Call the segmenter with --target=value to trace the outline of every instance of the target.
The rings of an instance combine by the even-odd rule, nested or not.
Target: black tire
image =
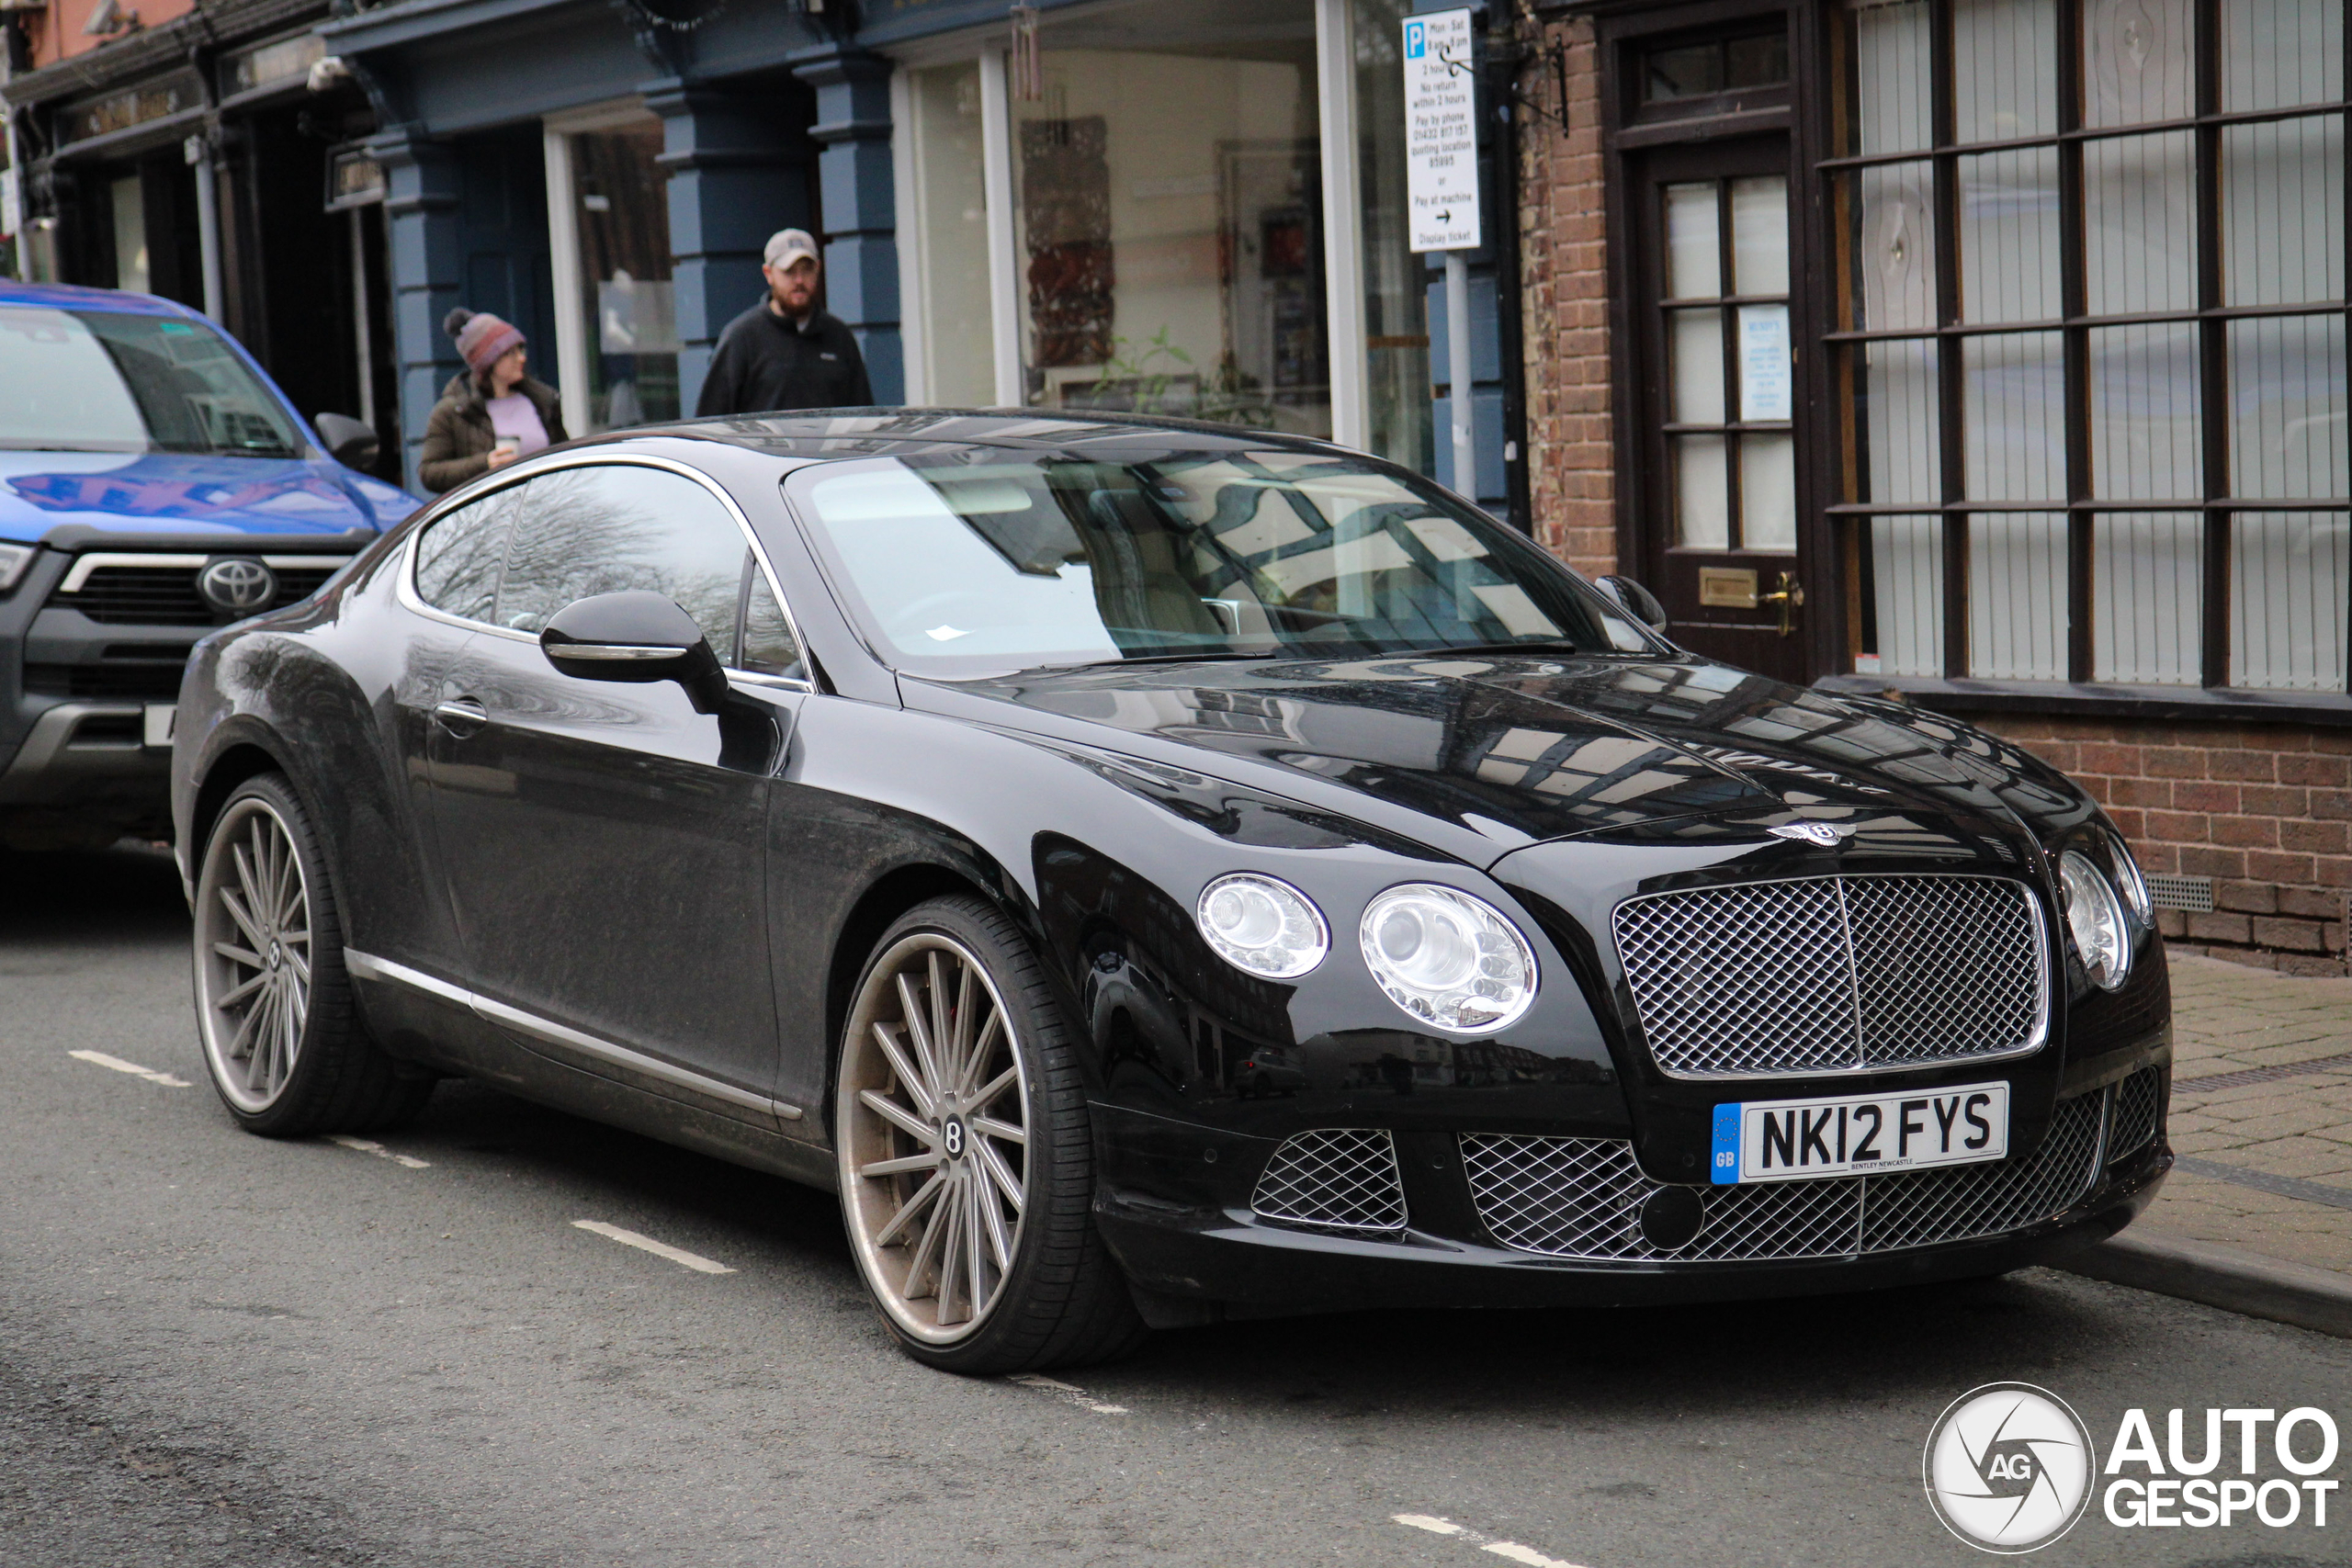
[[[266,773],[243,782],[225,800],[198,856],[193,965],[200,1046],[214,1089],[239,1125],[259,1135],[285,1138],[387,1130],[412,1120],[424,1106],[435,1080],[394,1062],[368,1037],[358,1018],[345,963],[339,911],[318,836],[296,794],[281,774]],[[290,851],[291,865],[269,860]]]
[[[1033,949],[1012,921],[977,897],[935,898],[910,911],[883,934],[863,972],[836,1058],[835,1132],[844,1218],[859,1269],[884,1325],[909,1356],[936,1368],[971,1376],[1100,1363],[1130,1351],[1148,1335],[1122,1275],[1093,1223],[1094,1178],[1090,1119],[1073,1035]],[[900,1105],[919,1105],[889,1063],[888,1047],[870,1042],[877,1027],[901,1041],[899,1058],[910,1062],[908,1009],[889,1005],[902,974],[930,975],[914,1016],[950,1020],[944,1040],[978,1032],[983,1043],[965,1048],[971,1077],[1002,1081],[1017,1056],[1018,1083],[990,1099],[959,1098],[952,1081],[939,1097],[929,1145],[869,1110],[860,1092],[870,1089]],[[953,1211],[969,1220],[972,1280],[994,1279],[988,1295],[966,1282],[963,1322],[946,1322],[954,1298],[944,1261],[927,1313],[922,1303],[924,1279],[912,1223],[900,1241],[876,1240],[900,1210],[922,1211],[922,1189],[956,1178],[970,1187],[944,1186],[929,1211],[934,1222]],[[989,1143],[990,1109],[1006,1110],[1006,1092],[1017,1094],[1023,1115],[1018,1184],[1024,1195],[1004,1267],[993,1267],[985,1247],[996,1223],[982,1224],[978,1203],[1006,1210],[984,1167],[1016,1145]],[[932,1168],[882,1178],[861,1173],[868,1162],[922,1160],[928,1147]],[[943,973],[971,1007],[930,1010]],[[985,987],[967,983],[955,964],[975,960]],[[985,1046],[1000,1016],[1009,1041],[1000,1051]],[[942,1252],[954,1252],[957,1229],[951,1220]],[[918,1076],[929,1070],[930,1046],[923,1046]]]

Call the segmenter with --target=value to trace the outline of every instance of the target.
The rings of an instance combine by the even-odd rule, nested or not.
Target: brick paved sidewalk
[[[2220,1243],[2286,1260],[2352,1274],[2352,979],[2298,977],[2177,952],[2169,960],[2175,1006],[2176,1057],[2169,1136],[2180,1161],[2157,1201],[2132,1228]]]

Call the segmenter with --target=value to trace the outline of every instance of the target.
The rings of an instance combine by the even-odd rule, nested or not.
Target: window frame
[[[2352,97],[2247,111],[2222,108],[2221,0],[2190,0],[2193,114],[2120,126],[2086,123],[2085,0],[2053,0],[2056,120],[2050,133],[1972,143],[1957,141],[1952,0],[1929,0],[1930,134],[1927,147],[1885,153],[1846,152],[1858,66],[1850,25],[1858,7],[1832,0],[1821,6],[1812,40],[1828,67],[1814,118],[1829,155],[1811,163],[1812,201],[1830,248],[1819,356],[1834,381],[1818,452],[1837,488],[1826,507],[1849,614],[1824,682],[1873,688],[1895,682],[1942,705],[2035,706],[2133,715],[2352,718],[2352,660],[2346,689],[2331,692],[2231,686],[2233,527],[2238,515],[2271,513],[2352,514],[2352,497],[2253,497],[2233,493],[2230,331],[2235,321],[2285,318],[2352,321],[2352,299],[2267,305],[2228,305],[2222,266],[2227,233],[2222,154],[2232,127],[2334,118],[2352,139]],[[2093,142],[2171,134],[2192,137],[2196,304],[2184,309],[2107,314],[2090,312],[2084,150]],[[2139,325],[2186,325],[2195,330],[2201,493],[2165,499],[2100,499],[2093,495],[2091,348],[2095,331]],[[2136,685],[2096,679],[2097,518],[2114,513],[2199,518],[2200,610],[2196,637],[2196,684]],[[1961,319],[1962,161],[1986,153],[2046,148],[2056,150],[2061,314],[2043,321],[1965,321]],[[1967,500],[1965,491],[1963,346],[1970,338],[2041,333],[2060,336],[2064,382],[2064,493],[2033,501]],[[2019,513],[2064,517],[2064,676],[2056,683],[1971,674],[1970,519]],[[1935,324],[1923,328],[1849,329],[1859,297],[1858,213],[1849,204],[1849,177],[1861,169],[1927,164],[1932,176]],[[1853,672],[1868,612],[1860,589],[1872,517],[1937,517],[1941,530],[1942,671],[1934,678]],[[1859,371],[1862,344],[1901,342],[1934,344],[1939,485],[1936,501],[1860,501],[1866,454]]]
[[[537,646],[537,635],[457,615],[425,602],[415,582],[421,539],[431,529],[457,511],[481,502],[528,481],[558,472],[594,467],[636,467],[662,470],[687,479],[715,496],[735,523],[784,617],[805,669],[808,667],[808,644],[767,551],[743,510],[723,485],[689,465],[654,454],[590,452],[527,461],[495,484],[458,491],[418,520],[402,546],[403,558],[395,576],[395,597],[405,609],[437,622]],[[723,666],[730,679],[774,689],[810,693],[819,689],[810,676],[786,676],[745,670],[732,664]],[[744,592],[738,591],[735,654],[741,659],[745,640]]]

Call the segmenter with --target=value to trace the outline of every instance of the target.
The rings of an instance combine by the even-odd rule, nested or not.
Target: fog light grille
[[[2110,1162],[2134,1153],[2154,1138],[2158,1131],[2161,1102],[2159,1070],[2152,1066],[2135,1073],[2116,1086],[2108,1157]]]
[[[1293,1135],[1279,1147],[1261,1176],[1252,1201],[1252,1211],[1261,1217],[1283,1224],[1348,1233],[1393,1232],[1404,1228],[1408,1216],[1392,1137],[1385,1129],[1318,1129]]]
[[[1508,1247],[1557,1257],[1628,1261],[1743,1261],[1852,1255],[1967,1239],[2018,1229],[2061,1213],[2087,1192],[2097,1174],[2106,1095],[2101,1092],[2062,1102],[2049,1134],[2032,1153],[1997,1162],[1878,1177],[1851,1177],[1700,1188],[1706,1214],[1697,1236],[1679,1249],[1659,1249],[1644,1239],[1637,1223],[1642,1204],[1661,1186],[1640,1173],[1628,1140],[1464,1134],[1461,1142],[1474,1201],[1491,1235]]]

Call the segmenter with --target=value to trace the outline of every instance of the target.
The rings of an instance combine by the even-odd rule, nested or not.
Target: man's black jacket
[[[721,336],[698,400],[696,413],[701,416],[820,408],[869,406],[873,400],[865,365],[852,332],[839,319],[819,309],[798,323],[770,310],[765,299],[730,321]]]

